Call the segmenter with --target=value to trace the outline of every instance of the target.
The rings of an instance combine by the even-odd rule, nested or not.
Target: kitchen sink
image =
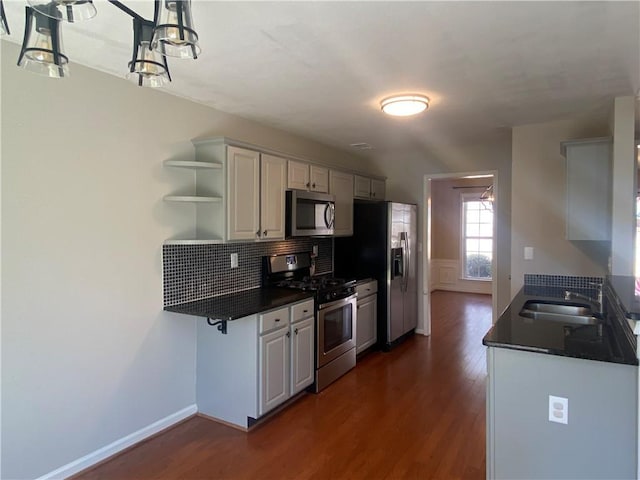
[[[551,303],[535,301],[527,301],[524,305],[519,314],[524,317],[540,320],[553,321],[567,324],[584,325],[593,325],[601,323],[601,320],[594,316],[591,307],[580,305],[561,303]]]

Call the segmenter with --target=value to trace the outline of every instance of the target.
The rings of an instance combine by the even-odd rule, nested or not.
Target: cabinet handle
[[[281,319],[277,318],[273,320],[276,322],[280,322],[280,320]]]
[[[372,196],[375,197],[375,192],[374,193],[373,191]]]
[[[264,230],[263,232],[263,236],[265,236],[266,238],[267,234],[267,230]]]
[[[260,237],[260,233],[259,229],[256,233],[256,236],[259,237]]]
[[[312,185],[312,188],[315,188],[316,186],[316,185],[314,182]]]
[[[308,181],[306,184],[307,189],[308,188],[310,187],[310,183]]]
[[[294,328],[296,329],[294,331],[297,336],[298,334],[298,328]]]
[[[291,334],[288,330],[286,333],[287,338],[288,337],[292,336],[291,335]]]
[[[305,309],[304,311],[303,309],[303,313],[307,313],[309,311]]]
[[[358,311],[361,307],[362,306],[357,306]]]

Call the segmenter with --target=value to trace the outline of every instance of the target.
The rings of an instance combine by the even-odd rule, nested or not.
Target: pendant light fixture
[[[27,3],[33,8],[43,14],[49,16],[51,12],[56,11],[60,18],[70,23],[91,19],[96,15],[97,11],[92,0],[51,0],[50,3],[43,4],[41,0],[27,0]]]
[[[155,0],[154,22],[155,24],[152,47],[163,55],[180,58],[191,58],[196,59],[200,52],[200,48],[198,44],[198,36],[194,28],[191,10],[191,0]]]
[[[10,33],[9,27],[7,21],[5,12],[2,0],[0,0],[0,35],[9,35]]]
[[[381,108],[384,113],[394,116],[410,116],[420,113],[428,108],[429,98],[423,95],[417,94],[404,94],[386,98],[381,101]]]
[[[61,78],[69,75],[68,64],[68,58],[63,52],[62,41],[60,33],[60,20],[55,16],[59,14],[54,6],[49,4],[50,9],[46,15],[30,7],[25,7],[26,14],[24,38],[18,61],[18,65],[30,71],[54,78]]]
[[[140,86],[159,87],[171,81],[166,56],[181,58],[196,58],[200,52],[198,41],[198,35],[193,26],[190,0],[155,0],[154,21],[147,20],[118,0],[106,0],[133,18],[134,22],[134,37],[133,54],[126,77],[134,81]],[[27,0],[24,38],[17,64],[28,70],[51,77],[59,78],[69,76],[68,57],[63,53],[60,20],[72,23],[93,18],[97,12],[92,0]],[[0,34],[10,34],[9,29],[2,1],[0,0]]]
[[[132,61],[128,63],[129,69],[129,73],[125,76],[139,85],[137,86],[159,87],[164,85],[171,81],[166,58],[158,53],[151,49],[151,42],[153,34],[154,23],[149,21],[133,18],[134,41],[134,45]]]

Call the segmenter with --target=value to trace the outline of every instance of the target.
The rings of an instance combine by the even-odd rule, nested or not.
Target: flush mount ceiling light
[[[386,98],[382,100],[380,104],[383,112],[389,115],[396,116],[409,116],[418,114],[427,109],[429,101],[428,97],[418,94],[404,94]]]
[[[106,0],[133,18],[134,29],[133,59],[128,65],[129,71],[126,76],[134,81],[140,86],[159,87],[171,81],[166,56],[181,58],[196,58],[200,51],[197,34],[194,28],[191,11],[191,0],[155,0],[154,21],[147,20],[118,0]],[[26,6],[25,34],[19,58],[18,65],[35,72],[56,78],[68,76],[68,57],[62,53],[61,20],[71,23],[92,18],[97,12],[92,0],[27,0],[30,6]],[[3,6],[0,0],[0,34],[8,34],[9,30]]]

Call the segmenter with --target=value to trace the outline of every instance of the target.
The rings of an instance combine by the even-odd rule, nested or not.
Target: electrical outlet
[[[533,260],[534,256],[534,251],[533,247],[524,247],[524,259],[527,260]]]
[[[549,395],[549,421],[552,422],[564,424],[568,424],[568,399],[563,397],[558,397]]]
[[[231,253],[230,258],[230,267],[233,268],[237,268],[238,266],[238,254],[236,253]]]

